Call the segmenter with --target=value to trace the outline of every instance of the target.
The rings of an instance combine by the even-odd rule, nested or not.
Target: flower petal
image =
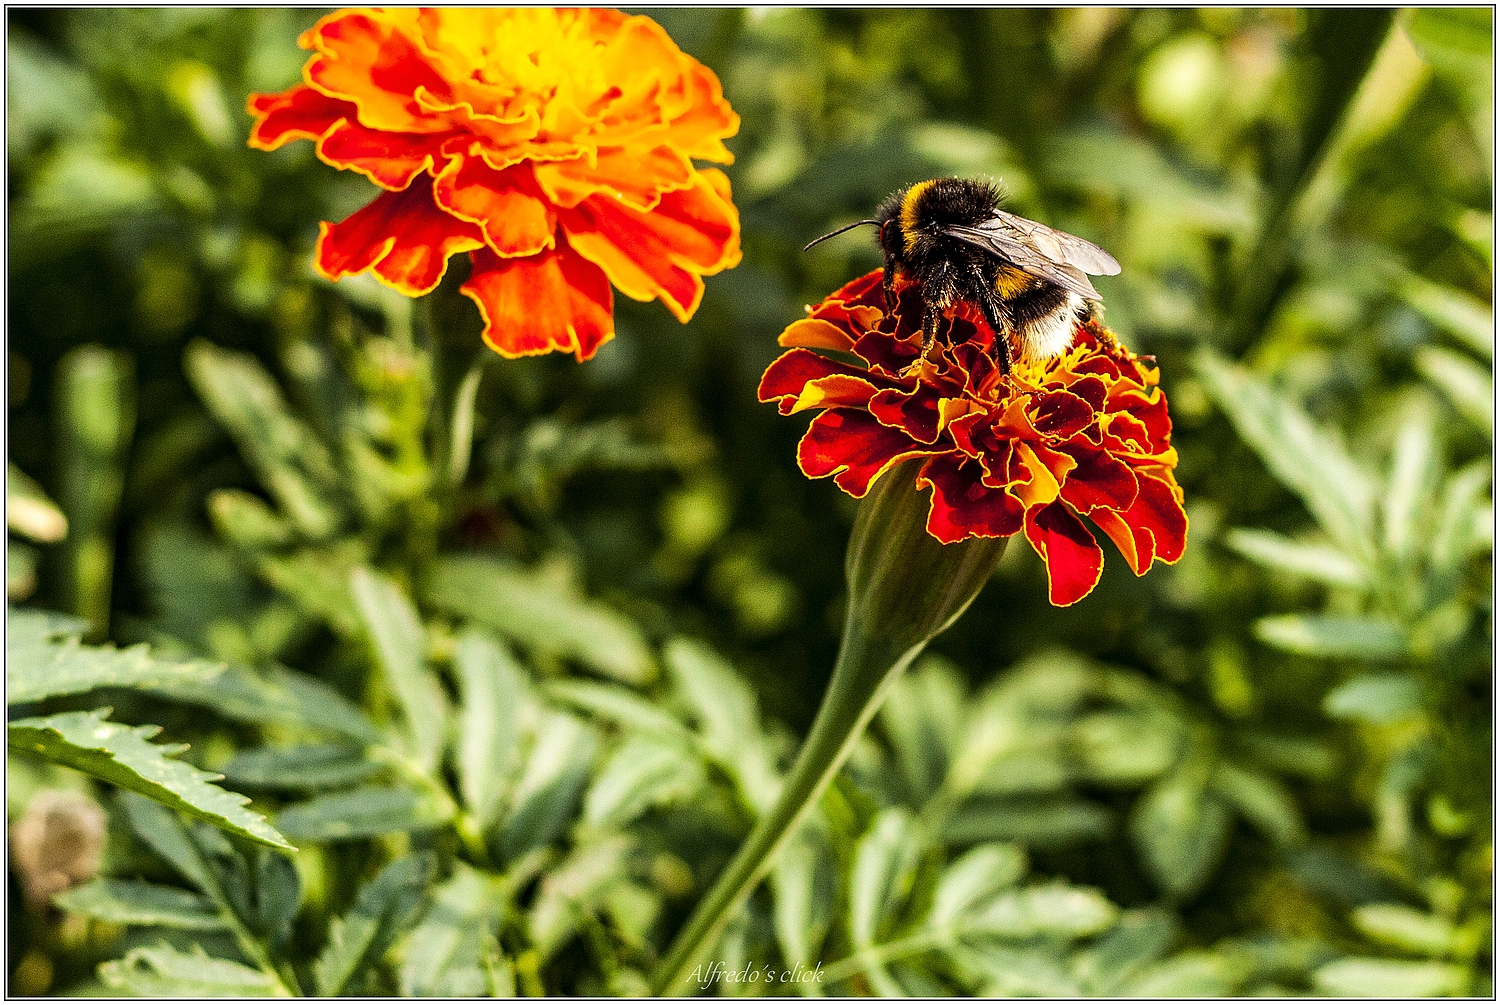
[[[1055,606],[1068,606],[1084,598],[1097,585],[1103,569],[1103,552],[1085,525],[1060,501],[1043,507],[1027,510],[1024,523],[1027,539],[1046,564],[1049,587],[1049,600]]]
[[[365,175],[382,188],[392,191],[402,191],[441,154],[441,140],[429,134],[392,132],[370,129],[354,121],[345,120],[318,142],[317,153],[321,160],[333,167],[351,169]]]
[[[1149,531],[1154,545],[1154,557],[1168,564],[1173,564],[1179,560],[1184,550],[1188,528],[1187,515],[1172,485],[1152,475],[1141,473],[1138,477],[1140,490],[1134,504],[1122,516],[1131,526]]]
[[[877,389],[863,370],[819,356],[807,350],[798,350],[781,355],[767,370],[760,383],[758,394],[761,401],[778,400],[783,415],[813,407],[865,406]]]
[[[600,148],[592,162],[586,158],[539,163],[536,168],[537,180],[551,202],[560,207],[573,207],[589,196],[601,193],[642,211],[654,209],[666,191],[688,187],[692,182],[695,169],[684,154],[665,144],[644,150],[634,147]]]
[[[319,139],[342,120],[353,117],[357,107],[349,102],[330,98],[303,84],[298,84],[279,94],[252,94],[247,101],[247,111],[257,119],[249,135],[249,145],[256,149],[273,150],[296,139]]]
[[[433,183],[434,196],[438,204],[456,216],[479,225],[490,248],[503,257],[529,257],[555,245],[556,217],[537,185],[530,164],[518,164],[498,172],[481,157],[470,154],[454,156]]]
[[[739,262],[739,216],[727,197],[727,180],[713,168],[698,172],[690,188],[665,194],[655,209],[646,214],[619,201],[598,195],[587,198],[576,207],[559,211],[559,218],[572,248],[600,267],[619,290],[637,301],[660,297],[679,320],[687,321],[696,309],[704,288],[699,275],[711,274]]]
[[[863,498],[874,480],[891,467],[906,458],[934,454],[901,432],[881,425],[865,412],[847,408],[834,408],[819,414],[810,425],[798,448],[798,465],[808,477],[819,478],[831,475],[841,489],[856,498]]]
[[[331,280],[373,269],[378,279],[407,295],[418,296],[436,288],[446,270],[447,260],[452,254],[482,247],[482,240],[477,227],[441,211],[433,201],[430,181],[424,175],[402,192],[386,192],[339,224],[322,223],[314,263],[320,274]]]
[[[827,321],[817,318],[805,318],[794,322],[786,328],[778,338],[779,344],[786,347],[803,347],[811,349],[819,348],[852,353],[855,342],[845,330]]]
[[[982,481],[983,469],[976,460],[949,453],[933,457],[924,466],[916,482],[919,488],[931,486],[933,491],[926,525],[928,532],[946,545],[971,537],[1000,537],[1013,535],[1021,529],[1024,509],[1020,503],[1004,492],[984,485]]]
[[[358,121],[369,128],[397,132],[441,132],[450,128],[445,117],[431,113],[416,99],[419,89],[443,101],[454,99],[447,75],[436,56],[418,42],[417,11],[410,9],[340,11],[327,16],[303,37],[304,46],[318,50],[303,72],[308,83],[328,96],[352,102],[358,106]]]
[[[473,252],[473,273],[460,290],[476,302],[485,322],[483,337],[490,346],[507,359],[556,351],[573,351],[580,362],[591,357],[603,343],[613,337],[612,297],[608,281],[600,270],[565,247],[554,248],[526,258],[501,258],[486,247]]]
[[[1073,458],[1076,464],[1068,473],[1062,488],[1063,499],[1082,514],[1090,514],[1097,508],[1124,511],[1131,507],[1137,497],[1137,480],[1129,465],[1106,451],[1079,444],[1069,443],[1058,447],[1059,451]]]

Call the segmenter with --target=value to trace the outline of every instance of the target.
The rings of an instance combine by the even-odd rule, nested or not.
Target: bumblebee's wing
[[[1104,250],[1088,241],[997,209],[994,216],[977,227],[950,226],[942,228],[946,234],[984,249],[1010,262],[1027,273],[1054,283],[1090,300],[1100,300],[1100,295],[1084,273],[1113,276],[1121,271],[1118,262]]]

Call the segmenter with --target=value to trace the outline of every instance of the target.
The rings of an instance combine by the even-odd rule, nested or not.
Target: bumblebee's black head
[[[896,193],[887,200],[875,216],[880,225],[879,242],[884,251],[899,262],[906,262],[920,254],[923,246],[935,243],[942,237],[941,228],[950,225],[975,227],[991,217],[998,206],[1002,194],[997,187],[986,182],[957,178],[944,178],[917,183]]]

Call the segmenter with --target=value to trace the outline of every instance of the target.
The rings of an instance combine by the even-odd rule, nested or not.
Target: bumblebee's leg
[[[884,258],[884,265],[882,283],[886,312],[890,313],[895,309],[896,303],[894,292],[896,265],[894,257],[888,251]]]
[[[923,339],[921,352],[924,357],[936,338],[938,324],[941,314],[941,308],[930,302],[924,302],[924,307],[922,323],[922,331]]]
[[[997,360],[1002,374],[1009,374],[1013,362],[1011,340],[1012,326],[1007,313],[995,291],[993,284],[980,272],[976,272],[974,285],[976,292],[975,300],[978,304],[987,322],[995,335],[997,347]]]

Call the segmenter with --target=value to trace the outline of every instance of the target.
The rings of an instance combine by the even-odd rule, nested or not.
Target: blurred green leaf
[[[1346,552],[1364,562],[1373,557],[1373,514],[1374,486],[1369,476],[1352,460],[1337,439],[1318,429],[1300,406],[1274,393],[1268,386],[1247,372],[1206,351],[1195,356],[1196,367],[1212,397],[1230,418],[1242,438],[1257,452],[1276,478],[1301,496],[1316,519]]]
[[[347,787],[366,780],[386,769],[384,765],[365,758],[362,750],[356,747],[331,745],[306,745],[284,748],[253,748],[239,753],[221,769],[227,781],[239,787],[297,791]]]
[[[442,826],[452,817],[452,806],[429,794],[398,787],[366,786],[343,792],[325,795],[287,807],[278,814],[276,820],[281,830],[307,842],[349,840],[397,832],[428,830]]]
[[[975,799],[961,805],[948,819],[942,831],[943,839],[950,844],[965,844],[989,841],[1015,841],[1039,848],[1071,847],[1106,838],[1114,829],[1114,816],[1105,808],[1086,799],[1058,799],[1020,800]]]
[[[1400,294],[1408,304],[1432,324],[1458,337],[1473,351],[1488,359],[1493,358],[1494,340],[1494,316],[1489,305],[1458,289],[1432,282],[1414,274],[1409,274],[1398,288]]]
[[[769,879],[775,895],[773,923],[784,960],[793,965],[816,961],[833,922],[836,906],[836,867],[825,829],[810,821],[802,826],[776,859]]]
[[[1238,553],[1264,567],[1281,570],[1333,586],[1368,588],[1369,575],[1359,563],[1332,547],[1293,540],[1272,532],[1247,528],[1234,528],[1225,535],[1225,544]]]
[[[701,762],[684,748],[651,737],[638,736],[630,738],[609,757],[599,771],[585,797],[582,820],[595,828],[608,829],[626,825],[648,808],[685,800],[693,795],[706,780]]]
[[[426,894],[433,877],[435,863],[431,855],[411,855],[393,861],[363,887],[349,913],[331,921],[328,940],[313,966],[319,996],[330,997],[340,995],[352,986],[357,991],[369,970],[377,964],[387,949],[414,926],[427,907]]]
[[[1348,681],[1327,694],[1323,703],[1324,712],[1333,718],[1352,719],[1377,724],[1396,722],[1417,715],[1421,710],[1421,697],[1416,682],[1407,674],[1363,674]]]
[[[754,693],[724,660],[705,646],[680,638],[668,642],[663,655],[681,696],[697,722],[704,745],[738,782],[753,806],[760,812],[768,810],[779,789],[780,782],[760,732],[760,713]]]
[[[1471,982],[1467,971],[1457,965],[1428,962],[1412,962],[1374,958],[1348,957],[1320,967],[1314,972],[1315,988],[1321,994],[1336,997],[1420,998],[1443,996],[1461,996],[1470,993]]]
[[[203,772],[187,763],[168,759],[186,749],[185,745],[151,744],[146,741],[161,731],[159,726],[131,727],[107,721],[108,708],[86,712],[74,712],[10,722],[8,726],[9,749],[70,767],[153,799],[252,840],[272,847],[295,850],[262,816],[245,808],[249,798],[209,784],[221,776]]]
[[[412,754],[418,766],[429,773],[436,767],[446,741],[449,712],[446,697],[435,676],[426,665],[426,638],[420,618],[414,606],[397,585],[387,577],[359,567],[352,573],[350,589],[386,680],[399,701]]]
[[[304,727],[336,734],[366,744],[380,743],[384,737],[360,710],[330,686],[306,674],[277,665],[258,672],[242,667],[231,667],[216,675],[202,680],[155,681],[148,686],[151,691],[179,700],[208,707],[224,717],[240,721]]]
[[[515,858],[535,847],[548,843],[560,834],[575,813],[582,790],[588,779],[598,743],[596,735],[573,716],[551,711],[537,725],[533,744],[512,797],[512,808],[502,826],[502,844],[508,857]]]
[[[487,993],[488,981],[482,963],[486,935],[491,927],[495,895],[490,881],[482,874],[460,862],[451,877],[436,890],[434,901],[407,941],[400,970],[400,990],[403,995],[430,997],[475,997]]]
[[[1454,947],[1456,931],[1451,922],[1404,905],[1387,903],[1362,905],[1354,910],[1350,917],[1356,928],[1375,941],[1390,945],[1397,949],[1427,957],[1443,957]]]
[[[48,498],[39,485],[12,463],[8,463],[6,479],[6,515],[8,528],[38,542],[53,543],[65,538],[68,527],[66,517],[54,502]]]
[[[457,764],[464,801],[483,826],[494,821],[519,763],[522,720],[529,699],[524,674],[507,649],[480,632],[468,631],[458,639],[454,657],[461,699],[457,725],[459,731]]]
[[[122,959],[101,964],[100,977],[107,986],[141,997],[194,999],[205,998],[262,998],[271,996],[280,990],[269,976],[236,962],[209,957],[198,945],[186,954],[163,943],[153,947],[140,947],[130,950]]]
[[[905,809],[891,808],[880,812],[858,844],[849,877],[849,934],[856,947],[865,948],[874,944],[882,926],[899,908],[909,894],[923,850],[916,823]]]
[[[173,887],[133,880],[97,879],[89,883],[66,890],[52,901],[64,910],[117,924],[166,927],[187,930],[221,930],[229,927],[212,902],[203,896]]]
[[[528,648],[541,653],[575,659],[586,666],[633,684],[645,683],[655,676],[655,662],[635,626],[617,613],[512,564],[478,556],[445,556],[436,561],[425,582],[425,598],[433,606],[471,619]]]
[[[1219,862],[1227,843],[1231,821],[1228,809],[1208,791],[1208,766],[1199,761],[1193,761],[1152,785],[1135,805],[1130,818],[1130,834],[1147,870],[1159,887],[1174,898],[1185,899],[1201,888]]]
[[[1015,845],[991,843],[977,846],[949,865],[944,871],[935,890],[929,923],[940,930],[952,927],[974,906],[997,895],[1020,880],[1026,871],[1027,863],[1025,853]]]
[[[327,538],[337,527],[342,516],[329,497],[340,481],[332,456],[310,428],[291,413],[277,385],[254,357],[220,348],[202,340],[190,344],[184,359],[184,369],[208,409],[226,427],[263,484],[301,533],[312,539]]]
[[[1447,398],[1458,412],[1486,434],[1493,434],[1493,379],[1489,371],[1464,355],[1437,346],[1421,346],[1413,357],[1416,368],[1440,392]]]
[[[1395,659],[1405,653],[1407,645],[1405,633],[1396,623],[1377,617],[1347,617],[1331,615],[1278,615],[1259,619],[1255,624],[1255,634],[1264,643],[1280,650],[1308,656],[1382,661]]]

